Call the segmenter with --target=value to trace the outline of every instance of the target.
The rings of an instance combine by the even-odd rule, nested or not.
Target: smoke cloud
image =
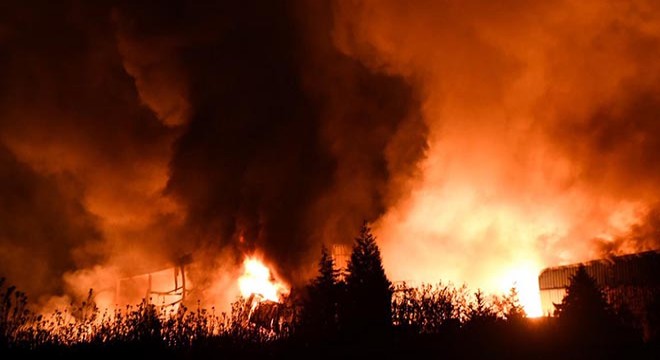
[[[288,282],[296,286],[311,275],[321,243],[350,243],[363,219],[375,223],[386,266],[393,280],[435,281],[441,278],[499,291],[513,285],[533,287],[540,268],[610,254],[657,248],[660,166],[660,63],[660,9],[653,1],[534,4],[514,0],[496,3],[481,1],[398,1],[226,2],[34,2],[5,2],[0,12],[0,213],[0,273],[38,297],[85,294],[86,288],[119,276],[161,268],[182,255],[192,253],[191,278],[196,287],[217,298],[232,283],[244,255],[257,251]]]
[[[421,110],[430,131],[428,156],[423,163],[423,177],[410,196],[389,209],[379,223],[386,265],[396,279],[427,280],[440,276],[488,288],[504,288],[506,282],[531,287],[539,270],[544,266],[584,260],[612,253],[658,248],[658,241],[646,241],[657,212],[659,158],[658,97],[660,10],[654,2],[563,2],[543,5],[517,1],[492,3],[482,2],[425,1],[412,3],[370,1],[338,3],[335,37],[340,48],[370,66],[403,76],[423,94]]]
[[[84,292],[89,289],[72,289],[71,284],[76,284],[74,273],[98,265],[115,264],[130,273],[130,266],[152,267],[168,258],[175,249],[161,244],[173,244],[178,214],[176,204],[161,195],[168,179],[172,144],[177,135],[177,130],[165,125],[143,101],[118,49],[117,32],[112,20],[112,9],[101,5],[66,3],[23,4],[9,2],[2,6],[1,36],[0,139],[6,149],[6,163],[13,164],[33,180],[23,182],[4,166],[3,194],[15,196],[15,200],[3,197],[3,220],[10,229],[28,228],[32,235],[18,232],[3,239],[3,244],[14,244],[19,251],[5,253],[13,262],[2,262],[0,273],[9,275],[9,280],[36,297]],[[31,263],[38,263],[43,270],[39,276],[50,285],[37,287]],[[18,181],[35,197],[10,192],[12,182]],[[63,281],[62,273],[67,273],[70,281]],[[97,289],[108,286],[98,283]]]
[[[64,295],[83,296],[89,286],[102,291],[117,277],[158,269],[190,252],[195,262],[190,268],[193,285],[217,296],[236,273],[244,255],[257,251],[286,280],[295,285],[308,278],[321,243],[350,242],[363,219],[374,221],[402,196],[425,150],[427,128],[420,115],[418,93],[403,77],[371,68],[337,49],[331,35],[334,24],[331,3],[266,2],[261,4],[173,2],[164,7],[160,2],[82,4],[77,2],[27,6],[17,2],[8,4],[2,20],[2,40],[1,141],[6,148],[7,166],[19,167],[34,180],[29,183],[30,199],[7,201],[3,221],[10,223],[32,220],[35,233],[27,241],[20,233],[3,237],[3,246],[15,261],[2,263],[1,272],[36,296]],[[54,198],[53,207],[34,214],[28,212],[39,209],[42,193]],[[37,281],[26,260],[47,263]],[[78,213],[57,210],[77,205]],[[30,216],[12,208],[25,207]],[[53,286],[41,287],[47,279]],[[43,251],[53,246],[58,252]]]

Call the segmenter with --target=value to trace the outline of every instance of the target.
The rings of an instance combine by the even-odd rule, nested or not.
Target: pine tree
[[[322,245],[321,252],[321,258],[319,261],[319,274],[314,281],[314,285],[318,288],[327,291],[334,289],[339,282],[339,271],[340,270],[336,269],[334,260],[325,245]]]
[[[580,266],[577,271],[572,277],[569,285],[566,290],[566,294],[561,304],[555,304],[555,315],[562,319],[573,319],[580,322],[592,322],[604,319],[608,316],[609,308],[604,295],[594,279],[587,273],[585,266]]]
[[[565,296],[560,304],[555,304],[555,316],[558,316],[564,335],[575,341],[603,342],[613,329],[614,325],[614,320],[611,312],[603,293],[595,281],[586,271],[585,266],[580,266],[577,271],[572,277]]]
[[[391,308],[392,286],[385,273],[379,248],[368,224],[365,222],[361,227],[359,235],[356,239],[350,259],[347,266],[346,287],[346,324],[356,333],[376,335],[385,331],[391,326]]]
[[[325,339],[337,333],[339,326],[339,302],[341,290],[341,284],[339,280],[339,272],[335,267],[334,259],[323,244],[321,251],[321,257],[319,261],[319,274],[311,283],[308,287],[308,299],[305,304],[303,314],[303,327],[305,332],[313,338]]]

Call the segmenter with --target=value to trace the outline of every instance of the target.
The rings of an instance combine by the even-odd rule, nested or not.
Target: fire
[[[243,273],[238,280],[239,288],[242,296],[246,298],[254,294],[261,296],[263,300],[267,300],[279,302],[282,296],[288,293],[288,287],[282,282],[277,280],[271,273],[270,269],[261,261],[255,257],[246,257],[243,263]]]
[[[518,290],[519,294],[519,298],[527,316],[530,317],[539,317],[543,315],[541,303],[540,292],[538,284],[534,282],[534,283],[521,284]]]
[[[537,264],[520,264],[516,266],[512,266],[507,273],[502,276],[502,282],[498,284],[494,284],[496,289],[503,291],[507,286],[511,286],[515,287],[518,293],[518,298],[525,312],[528,317],[539,317],[543,315],[537,275],[540,271]]]
[[[518,296],[518,301],[523,308],[527,317],[533,318],[540,317],[544,315],[542,308],[540,291],[538,281],[538,275],[542,269],[542,265],[536,262],[530,261],[523,261],[506,265],[501,265],[500,269],[494,268],[491,272],[491,276],[486,276],[481,283],[484,289],[494,294],[506,294],[512,287],[516,289]]]

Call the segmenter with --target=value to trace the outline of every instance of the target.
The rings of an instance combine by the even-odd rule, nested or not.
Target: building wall
[[[549,289],[541,290],[541,297],[542,311],[543,315],[548,315],[553,316],[555,309],[554,304],[559,304],[562,300],[566,294],[566,290],[563,288],[558,288],[556,289]]]
[[[648,332],[647,315],[649,304],[660,295],[660,250],[602,259],[579,264],[575,264],[545,269],[539,276],[539,284],[543,313],[552,315],[555,309],[554,304],[560,304],[566,293],[566,288],[580,265],[584,265],[586,271],[596,282],[601,288],[609,304],[615,309],[625,309],[630,312],[639,327]]]

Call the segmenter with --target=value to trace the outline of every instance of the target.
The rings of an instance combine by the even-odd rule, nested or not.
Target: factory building
[[[646,332],[648,330],[647,315],[650,310],[649,306],[660,297],[660,251],[656,250],[633,254],[613,257],[581,263],[549,268],[542,271],[539,277],[539,284],[543,313],[547,315],[552,315],[555,309],[554,304],[560,304],[566,293],[566,288],[570,283],[571,278],[575,273],[580,265],[584,265],[587,273],[593,278],[603,291],[608,302],[614,309],[627,308]]]

